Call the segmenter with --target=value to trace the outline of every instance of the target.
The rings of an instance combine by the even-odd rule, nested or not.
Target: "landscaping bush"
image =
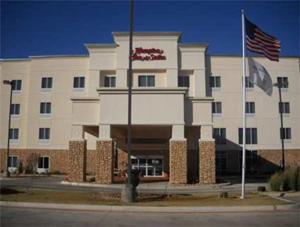
[[[22,174],[24,170],[23,169],[23,165],[21,161],[20,160],[18,167],[18,174]]]
[[[300,168],[298,167],[296,168],[288,168],[283,172],[278,172],[273,175],[270,179],[270,186],[272,191],[287,191],[291,190],[298,191],[300,190]]]
[[[272,191],[280,191],[283,180],[283,176],[282,172],[279,172],[275,173],[275,174],[271,176],[269,183],[270,183],[270,187]]]

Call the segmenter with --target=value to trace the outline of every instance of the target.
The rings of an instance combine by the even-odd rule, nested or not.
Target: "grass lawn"
[[[38,189],[24,189],[26,188],[8,189],[2,188],[0,198],[1,201],[28,202],[54,203],[73,204],[109,205],[128,205],[120,202],[120,193],[94,192],[61,191]],[[244,200],[240,200],[239,195],[230,195],[229,198],[219,198],[214,195],[172,195],[168,196],[164,195],[144,194],[140,194],[137,202],[133,205],[144,206],[232,206],[255,205],[276,205],[287,204],[286,202],[280,201],[261,194],[248,194]]]

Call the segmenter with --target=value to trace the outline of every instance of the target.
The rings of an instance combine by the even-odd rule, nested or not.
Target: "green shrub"
[[[281,186],[283,182],[283,176],[282,172],[278,172],[273,175],[271,177],[269,182],[271,190],[274,191],[279,191],[281,190]]]
[[[300,168],[298,167],[296,168],[288,168],[283,172],[278,172],[273,175],[272,176],[270,179],[269,183],[270,183],[271,190],[276,191],[287,191],[291,190],[298,191],[300,190]]]
[[[18,167],[18,173],[21,174],[22,174],[24,170],[23,171],[23,166],[22,161],[20,161]]]

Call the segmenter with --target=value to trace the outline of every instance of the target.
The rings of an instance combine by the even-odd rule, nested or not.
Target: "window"
[[[245,105],[246,109],[244,110],[246,110],[246,114],[254,114],[255,112],[255,102],[246,102],[246,107]]]
[[[116,87],[116,77],[114,76],[105,76],[104,81],[104,87]]]
[[[179,76],[178,79],[178,87],[189,87],[189,76]]]
[[[215,138],[216,144],[226,144],[226,128],[214,128],[213,131],[213,138]]]
[[[44,77],[42,78],[41,87],[43,89],[51,89],[52,87],[53,78],[51,77]]]
[[[12,140],[18,140],[19,138],[19,129],[17,128],[11,128],[9,131],[9,139]]]
[[[290,113],[290,107],[289,102],[281,102],[283,103],[279,103],[279,113],[283,113],[286,114]]]
[[[9,156],[8,163],[8,167],[11,168],[16,168],[18,164],[18,161],[17,156]]]
[[[50,114],[51,112],[51,102],[41,102],[40,105],[40,114]]]
[[[12,80],[12,90],[15,91],[21,91],[22,84],[22,80]]]
[[[142,176],[146,177],[153,176],[162,176],[163,174],[163,158],[159,156],[155,157],[141,156],[137,157],[131,156],[131,161],[133,170],[134,169],[138,169],[142,175]]]
[[[11,104],[10,114],[13,115],[19,115],[20,113],[20,104]]]
[[[288,77],[277,77],[278,86],[280,86],[282,88],[288,88]]]
[[[39,139],[42,140],[49,140],[50,138],[50,128],[39,128]]]
[[[221,114],[222,112],[222,103],[220,102],[213,102],[212,105],[212,113],[215,114]]]
[[[244,78],[246,79],[245,80],[246,84],[245,83],[246,87],[247,88],[253,88],[254,86],[254,85],[250,80],[248,76]]]
[[[291,128],[281,128],[280,131],[280,138],[283,139],[291,139]]]
[[[145,76],[147,75],[142,75],[138,77],[138,86],[141,87],[155,87],[155,76],[153,75]]]
[[[38,168],[41,169],[49,169],[49,157],[39,157],[38,160]]]
[[[217,174],[224,174],[226,172],[227,166],[227,152],[225,151],[216,151],[216,168]]]
[[[74,77],[73,84],[73,88],[84,88],[85,86],[85,77]]]
[[[221,80],[220,76],[211,76],[210,79],[210,87],[215,88],[220,88],[221,86]]]
[[[246,144],[257,144],[257,128],[246,128]],[[239,144],[242,144],[243,142],[243,129],[241,128],[239,128]]]
[[[246,150],[246,172],[250,174],[256,172],[258,168],[259,162],[257,151],[258,150]]]

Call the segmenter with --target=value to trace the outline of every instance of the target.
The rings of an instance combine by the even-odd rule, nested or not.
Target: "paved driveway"
[[[11,179],[2,178],[0,181],[2,187],[18,187],[39,188],[43,188],[59,190],[85,191],[120,192],[123,186],[122,184],[104,185],[100,187],[73,186],[71,185],[62,185],[60,182],[64,180],[64,176],[38,176],[34,177],[9,178]],[[168,182],[159,182],[155,183],[148,183],[140,184],[137,191],[144,193],[172,194],[173,193],[177,194],[184,193],[199,193],[197,192],[206,193],[217,193],[221,190],[226,190],[232,193],[233,192],[239,193],[241,189],[241,184],[225,185],[223,184],[222,186],[218,185],[213,186],[199,185],[176,186],[176,187],[168,185]],[[267,187],[267,183],[247,183],[246,186],[246,191],[256,191],[257,187],[262,185]]]
[[[85,227],[90,226],[103,226],[107,227],[120,226],[130,226],[157,227],[161,226],[165,227],[184,226],[188,227],[199,226],[220,227],[218,226],[227,227],[237,226],[246,227],[250,226],[261,227],[274,227],[278,226],[296,227],[300,227],[299,218],[299,211],[246,212],[232,213],[148,213],[140,212],[136,213],[118,212],[97,212],[79,211],[61,210],[18,208],[14,208],[2,207],[1,214],[1,227],[19,227],[29,226],[33,227],[37,226],[50,227],[74,227],[81,226]]]

